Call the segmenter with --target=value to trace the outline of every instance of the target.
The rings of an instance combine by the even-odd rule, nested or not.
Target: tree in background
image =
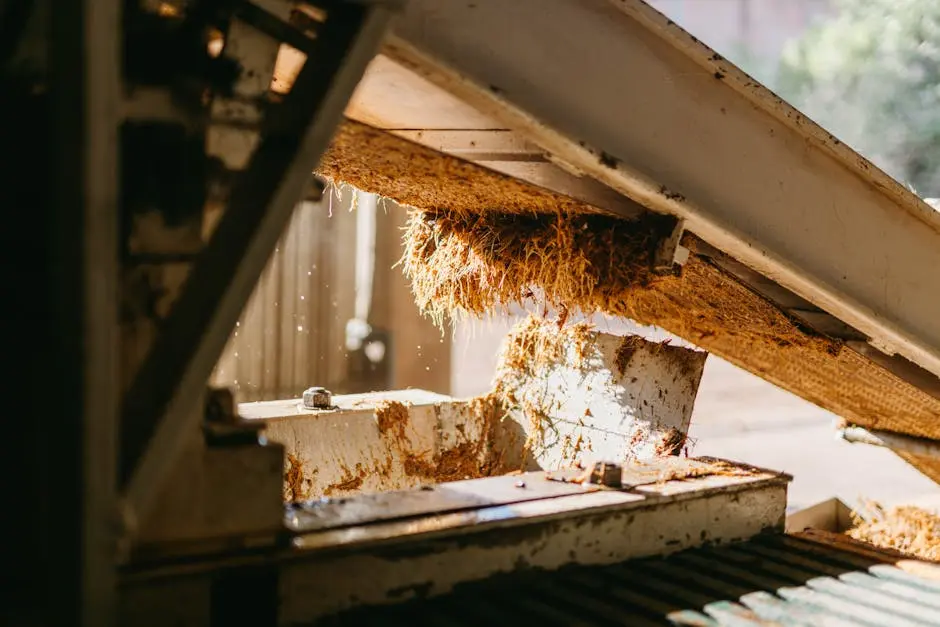
[[[909,185],[923,196],[940,196],[940,0],[833,0],[835,16],[813,28],[785,52],[777,79],[778,92],[822,126],[850,145],[898,180]]]

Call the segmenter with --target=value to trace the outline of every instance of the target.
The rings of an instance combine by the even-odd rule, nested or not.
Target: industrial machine
[[[514,383],[515,398],[528,399],[533,381],[550,383],[557,439],[527,460],[512,432],[527,442],[542,432],[515,409],[495,423],[482,405],[411,390],[351,397],[311,389],[307,398],[238,406],[230,393],[205,387],[213,366],[296,203],[323,203],[323,178],[341,181],[422,210],[600,216],[651,225],[648,270],[667,279],[637,291],[624,310],[640,322],[655,324],[845,418],[848,435],[888,445],[930,477],[940,480],[935,441],[940,438],[939,213],[641,0],[92,0],[1,3],[6,200],[24,222],[8,238],[10,356],[32,358],[12,370],[13,385],[28,391],[9,459],[36,473],[16,473],[10,503],[32,503],[15,532],[10,564],[22,565],[10,590],[41,590],[42,602],[24,593],[7,610],[9,624],[165,625],[470,624],[534,620],[561,625],[937,624],[940,606],[937,569],[817,531],[785,533],[786,475],[729,462],[680,455],[705,354],[685,348],[667,351],[602,334],[588,337],[586,363],[566,348]],[[475,479],[443,464],[457,448],[482,473]]]

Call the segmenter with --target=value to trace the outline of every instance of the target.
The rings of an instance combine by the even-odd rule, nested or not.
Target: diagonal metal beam
[[[233,189],[227,209],[195,267],[158,340],[129,389],[123,408],[122,474],[126,509],[138,519],[144,517],[167,471],[175,464],[182,443],[195,430],[193,409],[217,359],[292,212],[311,180],[312,172],[338,124],[348,100],[384,35],[395,5],[385,2],[332,4],[323,32],[282,106],[268,116],[259,147]]]

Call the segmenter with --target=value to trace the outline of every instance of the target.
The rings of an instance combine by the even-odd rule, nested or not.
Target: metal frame
[[[49,585],[44,611],[50,614],[48,624],[110,625],[114,620],[116,586],[115,559],[115,519],[118,398],[117,354],[118,274],[117,244],[120,11],[120,0],[84,0],[72,2],[53,2],[50,38],[52,123],[55,197],[52,270],[57,322],[52,328],[55,363],[49,363],[49,380],[56,382],[56,397],[66,402],[56,405],[54,435],[45,440],[49,479],[44,486],[46,500],[56,496],[57,502],[44,518],[46,566],[56,585]]]
[[[164,477],[175,461],[197,415],[192,411],[220,353],[294,207],[306,190],[318,159],[327,146],[350,95],[384,35],[394,4],[377,2],[369,4],[344,3],[331,5],[326,27],[316,42],[317,53],[308,60],[282,106],[267,118],[261,143],[232,191],[230,203],[167,321],[163,333],[128,391],[123,408],[124,439],[122,453],[125,509],[138,519],[145,516]]]
[[[880,351],[899,354],[940,376],[940,286],[934,269],[940,264],[940,214],[641,0],[536,0],[463,2],[459,0],[413,0],[397,24],[385,53],[538,145],[541,149],[656,211],[681,217],[691,232],[867,335]]]

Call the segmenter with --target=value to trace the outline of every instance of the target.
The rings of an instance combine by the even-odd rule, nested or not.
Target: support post
[[[120,0],[78,0],[52,3],[50,45],[52,135],[50,145],[54,176],[49,184],[54,191],[50,253],[52,325],[43,331],[53,335],[46,376],[55,384],[55,408],[50,411],[46,438],[43,524],[46,577],[45,595],[46,624],[101,626],[113,625],[115,605],[115,516],[117,413],[117,275],[118,129]]]

